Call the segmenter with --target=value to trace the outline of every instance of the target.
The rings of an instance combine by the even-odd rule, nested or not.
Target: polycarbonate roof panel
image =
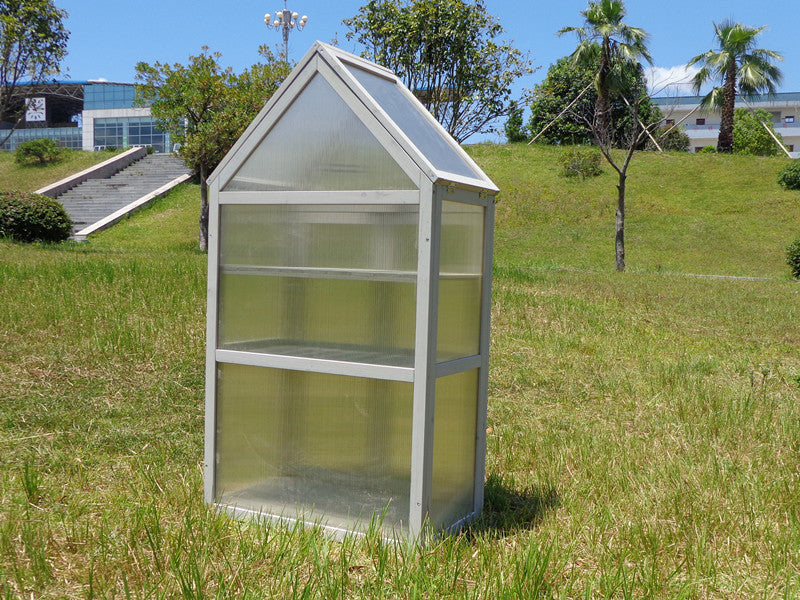
[[[262,191],[413,190],[418,188],[387,151],[325,79],[322,75],[316,74],[283,114],[225,187],[223,191]]]
[[[431,163],[435,169],[474,179],[484,180],[484,176],[471,168],[443,136],[441,132],[429,122],[418,106],[411,102],[395,82],[376,75],[347,63],[343,63],[349,71],[385,111],[416,147]]]

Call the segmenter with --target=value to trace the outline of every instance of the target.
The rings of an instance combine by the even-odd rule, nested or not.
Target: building
[[[701,96],[653,98],[654,102],[658,105],[665,117],[667,126],[677,123],[690,138],[690,151],[696,152],[708,145],[716,146],[720,128],[721,114],[718,109],[709,110],[700,108]],[[789,93],[779,93],[774,96],[761,96],[746,102],[737,96],[736,108],[746,108],[763,109],[771,114],[775,132],[781,135],[784,144],[795,159],[800,157],[800,91]]]
[[[16,109],[24,112],[22,120],[0,149],[12,151],[21,143],[32,139],[49,138],[56,140],[63,147],[91,151],[114,147],[118,148],[142,146],[154,148],[154,152],[167,152],[171,150],[169,134],[158,130],[148,107],[134,107],[134,84],[87,81],[80,82],[64,81],[32,85],[24,106],[20,104]],[[0,140],[14,124],[4,118],[0,124]]]

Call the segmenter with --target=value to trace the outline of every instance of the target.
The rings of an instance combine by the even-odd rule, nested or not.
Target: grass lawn
[[[800,196],[774,184],[782,159],[641,154],[631,166],[627,273],[613,272],[613,179],[609,173],[584,183],[558,177],[558,148],[476,146],[469,150],[503,190],[498,208],[487,466],[487,501],[483,518],[466,532],[419,548],[381,544],[375,534],[334,543],[315,530],[239,522],[216,514],[202,503],[205,256],[195,250],[199,192],[188,184],[86,243],[49,246],[0,244],[0,594],[0,598],[584,598],[796,598],[800,594],[800,284],[789,279],[782,251],[800,232]],[[749,276],[758,280],[686,277],[687,273]]]
[[[88,152],[73,150],[67,150],[58,162],[46,165],[30,164],[19,165],[15,162],[13,152],[0,152],[0,182],[3,190],[17,190],[31,192],[110,158],[119,152],[108,151],[96,152]]]

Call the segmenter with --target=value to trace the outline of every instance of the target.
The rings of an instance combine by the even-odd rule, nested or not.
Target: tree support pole
[[[663,154],[663,150],[651,133],[638,116],[638,113],[636,117],[638,123],[643,130],[656,147],[659,152]],[[631,105],[625,96],[622,97],[625,103],[631,109]]]
[[[743,96],[742,99],[747,106],[767,132],[790,159],[793,158],[788,150],[775,134],[773,130],[768,127],[761,119],[755,111],[755,110],[747,101]]]

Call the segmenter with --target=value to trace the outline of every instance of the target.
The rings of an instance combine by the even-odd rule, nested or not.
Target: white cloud
[[[88,81],[92,82],[101,83],[107,83],[109,80],[103,77],[99,77],[101,78],[96,78],[88,80]]]
[[[645,74],[649,92],[657,96],[671,96],[694,95],[692,88],[692,79],[700,69],[693,66],[680,65],[666,68],[654,66],[646,69]]]

